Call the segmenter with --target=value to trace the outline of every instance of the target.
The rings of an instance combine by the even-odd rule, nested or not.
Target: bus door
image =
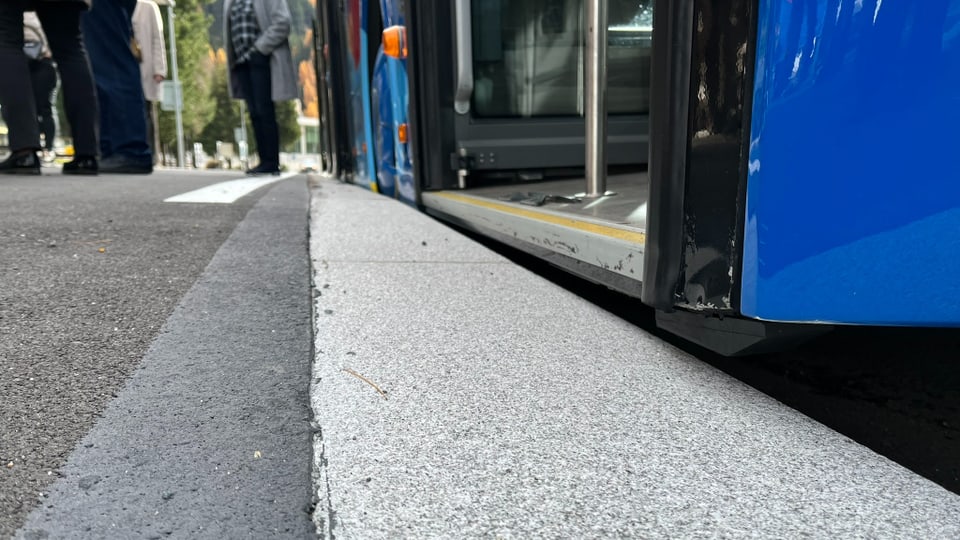
[[[318,106],[320,119],[319,142],[321,172],[335,177],[341,173],[338,142],[345,138],[337,136],[337,132],[342,122],[335,117],[338,109],[335,105],[335,87],[332,83],[336,73],[334,66],[334,57],[331,57],[331,50],[336,51],[336,47],[332,45],[330,19],[329,5],[325,2],[317,2],[313,28],[315,70],[318,86]]]
[[[314,42],[316,59],[321,141],[321,157],[324,172],[336,176],[365,179],[368,170],[364,142],[362,107],[357,107],[362,89],[360,77],[360,54],[358,33],[360,0],[352,0],[348,2],[316,1]],[[360,114],[353,112],[359,108]]]
[[[442,87],[435,97],[442,105],[453,102],[448,121],[442,117],[437,123],[447,122],[449,144],[444,148],[447,182],[429,187],[450,187],[450,169],[459,170],[469,178],[519,173],[521,178],[535,179],[550,169],[581,169],[584,165],[585,27],[584,0],[455,0],[450,7],[426,2],[434,7],[421,9],[416,38],[441,51],[420,50],[434,58],[420,59],[440,68],[420,72],[420,86],[444,85],[448,76],[452,86],[448,94]],[[607,109],[609,114],[607,155],[609,164],[641,164],[647,161],[648,120],[652,29],[652,0],[609,0]],[[433,30],[422,19],[431,15],[442,20],[441,10],[449,9],[450,27]],[[452,66],[451,73],[443,73],[446,65]],[[428,36],[432,30],[441,35]]]

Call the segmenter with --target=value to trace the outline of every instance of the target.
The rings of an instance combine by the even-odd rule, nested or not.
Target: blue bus
[[[593,5],[590,0],[379,0],[318,0],[316,31],[325,171],[546,259],[554,265],[629,295],[656,309],[658,326],[720,353],[734,355],[787,346],[840,325],[952,327],[960,325],[960,188],[960,173],[951,153],[960,138],[960,0],[613,0]],[[591,183],[590,153],[598,140],[588,133],[602,119],[603,192]],[[599,85],[588,61],[599,49],[604,75]],[[603,33],[591,43],[596,7],[602,5]],[[602,88],[603,113],[597,114],[595,88]]]

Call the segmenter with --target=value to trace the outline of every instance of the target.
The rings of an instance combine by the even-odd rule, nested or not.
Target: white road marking
[[[163,202],[206,203],[230,204],[247,194],[261,187],[296,175],[296,173],[286,173],[279,176],[264,176],[252,177],[222,182],[192,191],[170,197]]]

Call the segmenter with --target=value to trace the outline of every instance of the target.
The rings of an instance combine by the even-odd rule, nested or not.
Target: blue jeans
[[[279,132],[271,90],[270,57],[254,51],[249,60],[233,67],[234,71],[238,76],[242,91],[251,117],[261,168],[279,169]]]
[[[147,130],[144,99],[138,63],[129,46],[132,34],[131,14],[137,2],[128,0],[105,0],[97,2],[95,8],[85,13],[81,20],[84,39],[92,67],[100,106],[100,148],[102,157],[107,158],[116,155],[139,164],[152,164],[152,155],[147,140]]]

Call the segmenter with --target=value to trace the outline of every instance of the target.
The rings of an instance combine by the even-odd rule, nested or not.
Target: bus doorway
[[[521,2],[456,0],[451,3],[422,2],[424,13],[431,13],[439,20],[448,15],[451,25],[418,25],[416,34],[421,43],[420,51],[435,58],[421,58],[435,69],[420,79],[421,91],[434,92],[444,110],[435,113],[446,132],[446,148],[436,150],[443,165],[442,180],[432,174],[427,189],[483,185],[488,178],[538,179],[557,174],[582,174],[585,152],[584,137],[585,79],[584,66],[585,12],[584,0],[534,0]],[[608,5],[607,84],[608,135],[607,142],[607,162],[611,165],[641,165],[647,162],[648,123],[652,32],[652,0],[611,0]]]

